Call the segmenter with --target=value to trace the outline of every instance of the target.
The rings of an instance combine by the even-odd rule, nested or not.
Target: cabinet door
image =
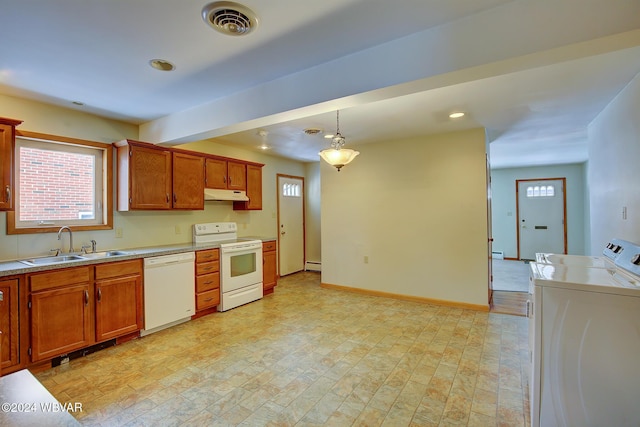
[[[204,209],[204,158],[197,156],[173,152],[173,208],[180,209]]]
[[[247,165],[247,195],[249,198],[248,205],[248,209],[253,210],[262,210],[262,167],[251,165]]]
[[[207,158],[205,164],[206,174],[206,178],[205,182],[206,188],[219,189],[227,189],[227,161],[219,159],[213,159]]]
[[[277,281],[276,264],[276,251],[270,251],[268,252],[263,252],[263,289],[267,290],[271,289],[276,286]]]
[[[250,201],[233,201],[233,210],[262,210],[262,167],[254,165],[247,165],[246,169],[247,179],[246,185],[247,189],[247,195]]]
[[[246,190],[246,164],[227,161],[228,179],[227,188],[234,190]]]
[[[171,152],[163,150],[132,145],[130,149],[130,205],[132,209],[170,209],[172,205],[171,201],[172,185],[172,163]]]
[[[96,302],[96,341],[100,342],[140,330],[143,326],[142,295],[142,280],[140,275],[130,276],[96,282],[95,296]]]
[[[19,364],[19,335],[18,328],[19,322],[18,299],[18,279],[0,280],[0,292],[2,292],[2,298],[0,301],[0,327],[2,343],[1,344],[1,367],[3,371],[8,368]]]
[[[91,320],[92,299],[89,284],[80,284],[72,286],[58,288],[48,291],[37,292],[31,294],[31,358],[33,362],[52,358],[90,345],[94,342]]]
[[[13,203],[14,196],[13,173],[14,143],[14,127],[9,125],[0,124],[0,204],[0,210],[13,210]]]

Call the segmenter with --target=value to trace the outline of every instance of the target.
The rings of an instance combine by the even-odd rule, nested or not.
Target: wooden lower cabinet
[[[275,240],[268,242],[263,242],[263,293],[268,294],[273,292],[274,288],[277,284],[277,267],[276,244]]]
[[[52,358],[93,344],[92,318],[91,314],[92,310],[92,283],[81,283],[68,286],[63,286],[37,292],[31,294],[31,358],[33,362]]]
[[[103,341],[136,332],[143,328],[142,283],[142,260],[138,259],[83,267],[70,268],[30,274],[26,276],[29,287],[30,346],[31,362],[43,361],[81,349]]]
[[[0,290],[2,297],[0,301],[0,339],[0,365],[2,372],[6,372],[12,368],[20,365],[19,352],[19,301],[18,297],[19,287],[19,278],[0,280]]]
[[[195,286],[196,312],[211,309],[220,304],[220,283],[219,260],[219,249],[209,249],[196,252],[196,262],[195,267],[196,281]]]
[[[96,341],[100,342],[138,331],[143,328],[142,264],[141,260],[133,260],[104,264],[96,266],[95,299],[96,303],[95,316]]]

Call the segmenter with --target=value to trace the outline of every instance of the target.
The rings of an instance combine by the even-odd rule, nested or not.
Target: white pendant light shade
[[[340,149],[331,148],[323,150],[319,153],[322,158],[328,163],[333,166],[337,168],[338,172],[344,165],[349,164],[360,152],[350,149],[344,148]]]
[[[331,148],[322,150],[319,154],[326,162],[335,167],[339,171],[344,166],[352,161],[360,152],[350,149],[342,148],[347,140],[340,134],[339,125],[339,110],[336,113],[337,128],[335,136],[332,139]]]

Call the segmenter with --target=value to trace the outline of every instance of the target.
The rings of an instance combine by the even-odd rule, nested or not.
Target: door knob
[[[281,235],[285,235],[286,233],[287,232],[283,231],[282,230]]]

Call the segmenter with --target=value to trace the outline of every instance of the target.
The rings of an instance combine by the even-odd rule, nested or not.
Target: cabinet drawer
[[[142,259],[136,259],[134,260],[122,261],[118,262],[103,264],[95,266],[95,279],[99,280],[107,278],[123,276],[142,274]]]
[[[196,297],[196,311],[212,307],[218,305],[220,301],[220,293],[218,288],[213,290],[197,294]]]
[[[219,250],[217,249],[212,249],[208,250],[196,251],[196,263],[207,262],[213,261],[219,259]]]
[[[276,243],[275,241],[271,241],[269,242],[263,242],[263,251],[267,252],[268,251],[272,251],[276,250]]]
[[[219,271],[219,261],[213,261],[211,262],[201,263],[197,263],[196,266],[196,275],[200,275],[213,273]]]
[[[87,283],[91,280],[90,267],[86,267],[81,267],[64,269],[41,273],[36,273],[28,276],[30,291],[33,292],[80,283]]]
[[[208,274],[196,277],[196,293],[199,293],[219,288],[220,284],[220,275],[216,272],[217,273]]]

